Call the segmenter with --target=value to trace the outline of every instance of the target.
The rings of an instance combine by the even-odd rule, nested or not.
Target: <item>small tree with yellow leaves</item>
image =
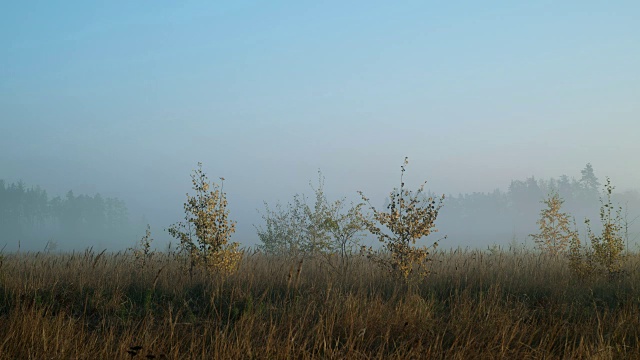
[[[607,176],[605,187],[606,203],[601,199],[600,217],[602,225],[602,231],[600,235],[596,235],[589,226],[590,222],[586,221],[589,237],[593,251],[594,261],[598,264],[610,275],[620,272],[621,268],[621,261],[623,257],[624,243],[624,239],[622,235],[622,219],[621,215],[622,207],[615,208],[611,200],[611,196],[614,188],[611,184],[610,180]]]
[[[401,168],[400,187],[393,190],[390,194],[390,202],[387,208],[387,212],[378,211],[361,191],[359,193],[364,201],[368,204],[373,214],[372,219],[364,219],[365,227],[382,242],[385,249],[389,252],[389,257],[379,256],[374,253],[371,248],[365,250],[370,258],[379,264],[387,268],[394,274],[403,277],[406,281],[412,274],[425,275],[429,273],[426,264],[429,260],[430,252],[438,246],[437,240],[431,247],[415,245],[418,240],[436,231],[435,226],[435,221],[442,206],[444,195],[437,200],[431,197],[427,198],[423,195],[425,182],[415,193],[405,189],[403,178],[408,161],[406,157]]]
[[[172,225],[168,230],[171,235],[180,241],[181,248],[189,254],[190,262],[189,271],[192,275],[195,266],[202,266],[217,273],[228,274],[236,270],[242,256],[238,243],[230,241],[231,235],[235,230],[235,222],[229,219],[228,203],[222,186],[209,181],[202,169],[202,164],[198,162],[198,167],[191,176],[195,196],[187,195],[187,200],[184,204],[185,217],[184,221]]]
[[[564,201],[557,192],[552,192],[547,198],[542,201],[547,207],[540,212],[540,218],[537,222],[541,231],[537,234],[531,234],[530,236],[542,251],[555,256],[566,251],[572,238],[574,237],[574,230],[571,229],[570,214],[561,211]]]
[[[581,245],[577,237],[571,241],[570,257],[571,265],[575,272],[582,276],[589,275],[596,273],[601,273],[611,276],[615,276],[621,273],[622,261],[624,258],[624,239],[622,233],[622,224],[621,207],[615,207],[612,202],[611,197],[615,187],[611,185],[610,179],[607,177],[605,187],[606,202],[601,198],[600,218],[602,226],[602,231],[599,235],[592,231],[589,219],[584,220],[587,226],[587,234],[592,248],[587,249]]]
[[[576,228],[574,235],[570,240],[568,255],[569,265],[570,269],[580,278],[585,278],[591,276],[594,272],[593,254],[592,250],[581,244],[577,229]]]

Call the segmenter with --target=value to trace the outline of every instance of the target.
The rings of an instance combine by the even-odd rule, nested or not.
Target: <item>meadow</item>
[[[228,276],[216,276],[199,268],[189,274],[186,258],[177,253],[156,253],[143,262],[129,252],[109,253],[89,250],[72,253],[4,253],[0,268],[0,359],[320,359],[600,359],[639,358],[640,316],[640,253],[629,254],[624,261],[624,271],[616,276],[578,277],[570,270],[568,259],[531,250],[494,248],[490,251],[469,249],[441,250],[432,255],[430,275],[413,282],[399,280],[363,256],[355,256],[344,263],[336,256],[320,258],[286,258],[246,250],[236,272]]]

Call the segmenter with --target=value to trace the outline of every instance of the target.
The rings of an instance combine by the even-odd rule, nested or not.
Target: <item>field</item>
[[[90,251],[61,254],[29,253],[3,254],[0,276],[0,358],[5,359],[244,359],[418,359],[422,358],[473,359],[532,359],[551,358],[600,359],[640,358],[640,275],[637,271],[640,254],[631,254],[625,262],[625,276],[581,279],[572,274],[565,259],[528,251],[486,251],[460,249],[435,253],[430,275],[410,286],[395,279],[364,257],[353,257],[345,268],[338,259],[286,259],[255,253],[245,255],[237,273],[223,279],[198,270],[191,275],[184,269],[184,259],[174,254],[158,254],[144,264],[127,253],[108,254]]]

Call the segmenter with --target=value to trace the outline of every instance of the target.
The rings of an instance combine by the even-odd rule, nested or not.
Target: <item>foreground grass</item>
[[[432,265],[434,273],[411,288],[387,275],[364,258],[353,259],[345,272],[334,262],[278,258],[255,254],[246,256],[238,273],[223,281],[199,272],[192,277],[181,268],[181,260],[172,255],[159,255],[143,266],[127,254],[97,254],[91,251],[71,254],[5,254],[0,270],[0,359],[193,359],[295,359],[318,358],[343,359],[499,358],[512,359],[566,358],[597,359],[640,358],[640,274],[636,271],[640,255],[632,255],[627,262],[627,275],[618,279],[598,278],[583,280],[572,277],[565,260],[530,252],[512,253],[459,250],[438,253]]]

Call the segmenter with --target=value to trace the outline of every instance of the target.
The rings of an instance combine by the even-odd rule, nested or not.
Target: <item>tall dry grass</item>
[[[181,269],[182,260],[174,255],[157,255],[142,268],[131,255],[85,252],[66,254],[6,254],[0,268],[0,359],[194,359],[305,359],[309,358],[350,359],[412,359],[435,358],[460,359],[530,359],[549,358],[604,359],[639,358],[640,312],[640,275],[637,271],[640,255],[634,253],[627,261],[627,275],[616,279],[604,278],[579,279],[573,276],[564,258],[523,251],[483,251],[458,249],[438,252],[431,263],[433,272],[425,279],[410,286],[389,276],[365,258],[353,258],[346,272],[340,270],[340,261],[286,259],[254,254],[245,256],[236,275],[223,279],[200,272],[192,278]]]

